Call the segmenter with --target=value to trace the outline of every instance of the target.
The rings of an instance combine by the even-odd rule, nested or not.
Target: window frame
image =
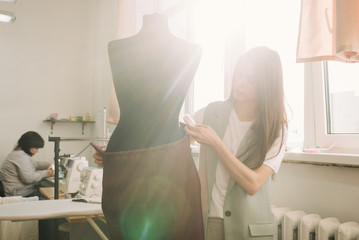
[[[327,108],[328,94],[327,82],[328,76],[328,68],[325,62],[313,62],[311,63],[305,63],[304,74],[304,80],[305,84],[304,91],[305,97],[304,110],[305,114],[304,123],[304,142],[303,144],[304,148],[312,148],[319,145],[322,148],[327,148],[331,146],[335,143],[334,147],[327,151],[332,153],[355,154],[359,154],[359,134],[328,134],[328,128],[327,124],[328,114]]]

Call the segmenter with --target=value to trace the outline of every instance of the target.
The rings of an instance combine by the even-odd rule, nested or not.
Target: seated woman
[[[43,148],[44,144],[43,138],[37,133],[32,131],[28,131],[21,136],[16,147],[14,149],[7,157],[3,163],[0,170],[0,179],[2,182],[6,196],[23,196],[25,197],[38,196],[40,200],[44,198],[38,189],[38,185],[43,178],[49,177],[54,175],[54,170],[51,163],[44,161],[34,161],[31,157],[37,153],[39,148]]]

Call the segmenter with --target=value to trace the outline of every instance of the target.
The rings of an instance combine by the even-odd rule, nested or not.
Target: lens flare
[[[157,240],[168,239],[168,236],[173,236],[177,229],[181,229],[182,221],[178,221],[178,219],[187,219],[189,215],[190,206],[184,195],[183,191],[168,179],[162,177],[154,176],[136,180],[129,185],[121,198],[122,200],[119,204],[124,203],[120,216],[117,223],[124,240]]]

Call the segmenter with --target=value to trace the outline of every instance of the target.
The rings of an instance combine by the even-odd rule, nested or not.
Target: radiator
[[[346,222],[342,223],[336,218],[322,218],[317,214],[309,214],[303,211],[294,211],[286,207],[277,207],[272,204],[272,211],[276,227],[276,231],[273,239],[276,240],[359,240],[359,224],[356,222]]]

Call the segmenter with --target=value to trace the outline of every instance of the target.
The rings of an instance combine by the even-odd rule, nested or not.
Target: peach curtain
[[[297,52],[297,62],[308,62],[333,60],[343,62],[359,62],[359,0],[302,0]]]

